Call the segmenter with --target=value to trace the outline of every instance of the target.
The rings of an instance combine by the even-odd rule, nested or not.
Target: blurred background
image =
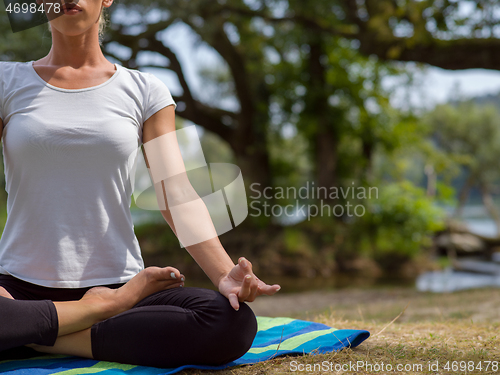
[[[179,128],[195,124],[208,162],[232,162],[241,168],[247,189],[249,214],[244,223],[219,237],[233,260],[246,255],[260,279],[283,285],[282,293],[358,286],[366,288],[393,285],[437,291],[486,285],[499,285],[500,215],[500,110],[500,7],[495,0],[276,0],[187,0],[139,1],[117,0],[106,12],[108,21],[102,46],[106,58],[125,67],[153,73],[165,82],[178,105],[176,123]],[[187,275],[187,284],[209,286],[209,280],[180,245],[159,212],[142,210],[132,205],[135,227],[147,265],[174,265]],[[5,10],[0,10],[0,61],[37,61],[50,51],[51,37],[46,24],[13,34]],[[6,218],[4,180],[1,195],[2,226]],[[458,274],[462,284],[451,281]],[[318,197],[318,190],[329,194]]]

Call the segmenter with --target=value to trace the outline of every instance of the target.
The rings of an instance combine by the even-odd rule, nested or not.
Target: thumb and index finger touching
[[[258,283],[258,291],[257,295],[265,294],[268,295],[273,295],[281,289],[281,286],[277,284],[269,285],[262,281],[254,274],[253,275],[252,267],[251,263],[243,257],[238,259],[238,263],[243,270],[247,275],[250,274]]]
[[[245,257],[239,258],[238,263],[245,275],[241,287],[237,293],[231,293],[227,296],[232,307],[237,311],[239,310],[239,302],[245,301],[252,294],[251,302],[258,296],[263,294],[272,295],[279,291],[281,287],[277,284],[272,285],[268,285],[257,278],[253,273],[251,264]]]

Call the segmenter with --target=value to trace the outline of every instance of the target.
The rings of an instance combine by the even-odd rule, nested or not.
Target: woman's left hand
[[[228,298],[231,305],[235,310],[239,310],[239,302],[252,302],[259,296],[263,294],[272,295],[280,290],[280,286],[276,284],[271,286],[258,279],[253,272],[251,263],[243,257],[239,259],[238,264],[233,267],[230,272],[221,279],[218,286],[219,292]]]

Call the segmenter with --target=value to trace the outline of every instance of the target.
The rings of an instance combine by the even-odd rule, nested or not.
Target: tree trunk
[[[496,206],[495,205],[488,186],[484,183],[481,183],[481,195],[483,200],[483,204],[484,204],[489,214],[494,221],[496,225],[497,229],[497,236],[500,235],[500,214],[499,214]]]
[[[267,127],[269,123],[269,119],[267,109],[269,107],[270,95],[268,91],[263,77],[254,77],[251,87],[255,93],[255,97],[252,102],[246,104],[246,110],[241,112],[238,119],[238,127],[236,128],[233,136],[229,143],[235,154],[238,165],[242,170],[243,177],[247,185],[254,184],[254,188],[261,191],[265,188],[272,185],[270,158],[267,142]]]
[[[337,186],[336,174],[338,161],[338,144],[336,136],[329,128],[323,128],[318,131],[316,138],[316,169],[317,187],[325,187],[329,192],[329,188]],[[330,200],[328,196],[317,197],[319,198],[328,201]]]
[[[464,207],[469,195],[471,189],[473,185],[474,178],[472,174],[469,174],[461,190],[459,195],[459,199],[457,207],[455,211],[455,216],[459,218],[462,217],[463,211],[463,207]]]
[[[269,156],[267,150],[259,149],[261,148],[256,149],[249,144],[247,147],[235,149],[236,164],[241,168],[243,178],[247,186],[253,184],[253,189],[261,191],[268,186],[272,186],[270,168]]]
[[[315,34],[310,45],[309,68],[311,94],[312,98],[309,103],[310,107],[307,111],[316,119],[317,127],[313,142],[315,149],[315,170],[317,182],[317,187],[324,187],[328,192],[331,187],[337,186],[338,146],[338,138],[335,126],[332,122],[331,116],[328,105],[328,98],[326,86],[326,69],[321,61],[325,55],[322,39]],[[327,193],[326,196],[317,197],[326,201],[332,201]]]
[[[434,197],[436,194],[436,183],[437,177],[434,168],[431,164],[425,165],[424,172],[427,177],[427,189],[426,193],[428,197]]]

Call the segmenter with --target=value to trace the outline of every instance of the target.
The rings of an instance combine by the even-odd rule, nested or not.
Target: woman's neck
[[[52,46],[47,56],[42,59],[44,65],[59,66],[70,66],[76,69],[83,66],[94,67],[111,64],[104,56],[99,44],[97,35],[93,35],[92,30],[88,33],[72,36],[65,35],[53,29],[52,34]]]

